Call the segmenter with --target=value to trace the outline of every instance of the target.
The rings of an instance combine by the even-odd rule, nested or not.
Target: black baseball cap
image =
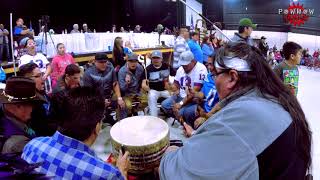
[[[96,61],[108,61],[108,58],[106,53],[96,53],[95,58]]]

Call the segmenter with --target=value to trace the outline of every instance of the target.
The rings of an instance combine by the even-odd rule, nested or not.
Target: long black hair
[[[227,68],[222,58],[221,57],[225,56],[229,56],[238,57],[247,61],[252,70],[253,71],[247,72],[238,72],[239,78],[238,85],[237,83],[238,88],[242,88],[250,86],[256,87],[261,93],[264,98],[270,99],[270,95],[278,101],[278,102],[290,115],[292,119],[292,124],[294,129],[295,135],[295,143],[299,145],[299,153],[309,168],[311,161],[311,143],[312,139],[311,132],[304,113],[297,99],[291,92],[283,83],[280,79],[273,71],[264,59],[259,49],[252,46],[250,46],[245,43],[230,43],[221,48],[220,48],[214,60],[223,68]]]

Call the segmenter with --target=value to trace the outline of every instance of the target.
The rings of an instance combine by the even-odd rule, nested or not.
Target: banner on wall
[[[198,19],[202,19],[199,15],[190,9],[191,8],[186,7],[186,22],[185,24],[190,27],[191,30],[194,30],[196,26],[196,23]],[[198,12],[202,14],[202,4],[195,0],[186,0],[186,3],[192,7]],[[202,22],[200,21],[198,25],[198,27],[200,27],[202,26]]]

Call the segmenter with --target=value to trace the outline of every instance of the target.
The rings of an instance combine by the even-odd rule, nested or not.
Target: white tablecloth
[[[124,42],[130,41],[133,49],[142,48],[154,48],[159,45],[158,41],[159,35],[156,33],[78,33],[76,34],[65,34],[53,35],[47,37],[48,42],[47,44],[47,48],[43,50],[47,55],[47,57],[52,57],[56,54],[56,50],[54,46],[55,46],[59,43],[65,44],[67,52],[72,52],[78,54],[103,51],[111,51],[113,47],[115,37],[122,37]],[[165,42],[166,45],[170,47],[174,45],[174,35],[161,35],[160,40]]]

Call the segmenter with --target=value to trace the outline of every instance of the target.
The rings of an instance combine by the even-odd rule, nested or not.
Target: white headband
[[[225,56],[224,58],[223,56],[223,60],[225,65],[228,69],[233,69],[239,71],[252,71],[249,65],[246,60],[236,57]],[[218,61],[215,61],[215,62],[215,67],[221,69],[227,69],[222,67],[216,62]]]

